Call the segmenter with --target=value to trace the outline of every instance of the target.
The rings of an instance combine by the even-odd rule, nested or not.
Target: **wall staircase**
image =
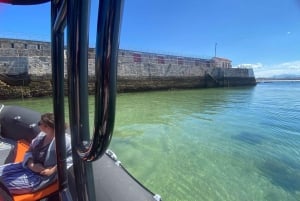
[[[214,68],[211,70],[207,70],[205,73],[206,77],[211,80],[217,85],[215,86],[221,86],[222,84],[222,82],[220,82],[220,78],[222,78],[222,74],[223,76],[221,69],[219,68]]]

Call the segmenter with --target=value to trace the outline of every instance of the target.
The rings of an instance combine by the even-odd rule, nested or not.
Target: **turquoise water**
[[[115,131],[110,148],[116,153],[124,166],[146,186],[154,192],[160,194],[164,201],[192,201],[197,200],[210,201],[291,201],[300,200],[300,100],[300,82],[281,82],[279,83],[263,83],[253,87],[226,88],[153,92],[119,94],[117,98],[117,107]],[[51,99],[46,98],[42,99],[30,99],[23,101],[18,100],[2,101],[2,103],[23,105],[44,112],[51,110]],[[90,105],[91,119],[93,102],[91,98]]]

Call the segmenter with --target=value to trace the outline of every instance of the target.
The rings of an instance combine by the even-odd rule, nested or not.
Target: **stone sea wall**
[[[117,85],[118,92],[137,91],[172,89],[195,88],[254,85],[256,84],[254,74],[252,69],[243,69],[231,68],[231,60],[214,57],[210,59],[206,59],[169,55],[126,50],[119,50],[118,64]],[[9,39],[0,39],[0,99],[11,98],[47,96],[52,94],[50,43],[46,42]],[[89,88],[91,95],[94,90],[94,78],[95,72],[94,68],[95,62],[95,50],[91,48],[88,54],[89,75],[90,79]],[[29,80],[25,81],[17,77],[21,74],[27,75]],[[11,83],[18,80],[19,86],[15,86]],[[65,69],[65,77],[67,77],[66,67]],[[10,77],[13,82],[8,82]],[[67,91],[67,84],[65,84],[66,88]]]

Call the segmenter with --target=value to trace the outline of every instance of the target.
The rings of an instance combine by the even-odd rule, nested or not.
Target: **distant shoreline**
[[[292,78],[294,79],[290,78],[279,78],[281,79],[277,78],[279,79],[273,78],[256,78],[256,82],[258,83],[262,83],[275,82],[300,82],[300,78]]]

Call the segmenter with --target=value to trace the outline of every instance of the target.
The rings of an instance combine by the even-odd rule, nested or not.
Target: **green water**
[[[117,98],[117,108],[115,130],[110,147],[116,154],[126,168],[146,186],[154,192],[160,194],[164,201],[192,201],[197,200],[210,201],[289,201],[300,200],[300,128],[299,124],[300,120],[300,83],[272,83],[260,84],[255,87],[208,89],[119,94]],[[50,98],[38,99],[1,101],[6,104],[17,104],[45,112],[52,109]],[[93,101],[91,97],[90,104],[90,117],[93,118]]]

